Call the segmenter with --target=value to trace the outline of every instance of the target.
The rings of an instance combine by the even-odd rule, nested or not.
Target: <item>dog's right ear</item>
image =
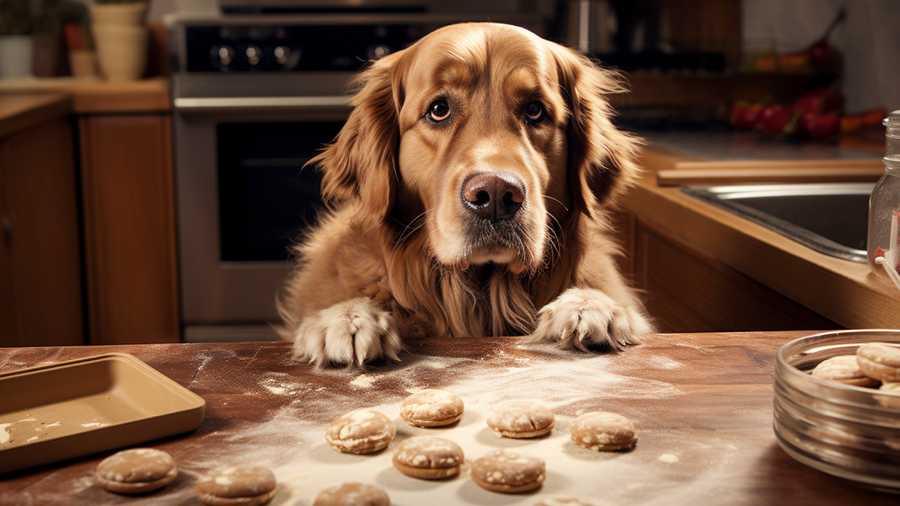
[[[356,83],[359,89],[352,101],[353,109],[347,121],[334,141],[308,162],[308,165],[318,165],[323,172],[322,193],[327,200],[335,201],[360,200],[362,214],[375,221],[382,222],[389,213],[397,181],[397,156],[399,148],[399,132],[398,115],[403,99],[401,64],[404,51],[399,51],[376,61],[357,78]]]

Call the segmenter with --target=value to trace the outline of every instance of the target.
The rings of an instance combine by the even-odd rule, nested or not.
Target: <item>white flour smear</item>
[[[304,387],[303,385],[291,380],[291,376],[286,373],[279,373],[272,372],[263,375],[257,384],[271,394],[279,396],[290,396],[295,394]]]
[[[357,374],[325,370],[323,374],[344,375],[356,393],[351,398],[328,391],[296,390],[297,397],[291,404],[272,413],[267,421],[208,435],[194,444],[204,447],[203,458],[181,463],[186,472],[198,474],[211,468],[232,463],[252,463],[270,466],[280,482],[280,491],[273,504],[307,506],[322,488],[347,481],[359,481],[377,484],[386,490],[395,505],[449,504],[503,505],[512,504],[534,504],[538,499],[564,495],[590,497],[615,503],[617,499],[641,498],[640,502],[653,501],[664,482],[626,487],[620,477],[631,476],[637,484],[649,465],[677,471],[679,457],[701,449],[708,451],[710,443],[692,446],[685,435],[669,431],[641,432],[637,450],[630,453],[597,453],[574,446],[568,436],[569,415],[597,407],[596,402],[605,399],[664,399],[678,396],[682,393],[670,383],[609,372],[617,357],[600,355],[587,358],[569,356],[569,360],[535,361],[525,368],[510,357],[492,357],[500,363],[496,369],[472,369],[473,360],[428,358],[403,367]],[[424,481],[406,477],[392,467],[391,458],[398,441],[416,435],[435,435],[451,439],[463,448],[467,459],[474,459],[496,448],[508,448],[546,459],[548,474],[544,487],[535,494],[522,496],[497,494],[484,491],[468,479],[466,465],[462,477],[447,481]],[[362,407],[374,407],[393,419],[398,429],[397,439],[387,451],[370,457],[340,454],[324,442],[327,420],[348,410]],[[379,385],[401,386],[407,393],[432,386],[449,390],[461,396],[467,405],[464,417],[457,426],[441,429],[412,428],[399,419],[401,396],[380,404],[374,401],[385,396]],[[548,437],[531,441],[500,439],[485,426],[485,418],[497,401],[517,398],[538,399],[557,412],[556,430]],[[681,366],[675,361],[636,361],[627,364],[626,371],[637,367],[667,369]],[[641,439],[664,439],[666,451],[641,451]],[[451,381],[432,382],[427,379],[454,371]],[[715,452],[725,457],[734,453],[724,448]],[[321,422],[305,422],[313,412]],[[628,413],[641,426],[640,413]],[[699,495],[702,488],[691,487]],[[211,446],[219,449],[209,454]],[[176,495],[190,495],[187,490]]]
[[[727,440],[710,429],[698,443],[696,429],[689,435],[674,429],[641,429],[656,426],[653,413],[628,408],[628,399],[665,400],[683,395],[679,389],[667,382],[627,376],[629,370],[675,368],[674,362],[636,358],[616,361],[622,357],[567,354],[567,360],[530,359],[531,365],[520,367],[528,357],[496,356],[483,360],[430,358],[401,364],[399,368],[357,373],[329,370],[320,374],[342,376],[353,388],[351,393],[339,393],[314,384],[287,386],[293,379],[272,373],[259,380],[264,389],[289,392],[293,398],[289,405],[269,413],[265,422],[233,424],[197,439],[184,441],[195,458],[182,459],[178,466],[187,477],[196,477],[215,467],[233,464],[250,464],[270,466],[279,481],[279,493],[271,504],[309,506],[320,489],[347,481],[361,481],[384,487],[395,505],[533,505],[541,499],[563,495],[584,497],[611,504],[670,504],[712,497],[737,463],[744,462],[748,448],[737,440]],[[544,486],[534,494],[508,495],[486,492],[468,478],[468,463],[460,477],[446,481],[425,481],[406,477],[393,468],[390,460],[399,441],[417,435],[435,435],[452,440],[463,448],[467,462],[499,447],[546,459],[547,477]],[[639,427],[638,447],[630,453],[600,453],[577,447],[569,441],[568,424],[574,415],[588,409],[597,409],[612,398]],[[398,436],[387,451],[371,456],[345,455],[333,450],[323,439],[328,420],[347,411],[364,407],[376,408],[394,421]],[[501,439],[487,428],[484,421],[497,401],[518,398],[540,400],[557,413],[556,427],[548,437],[532,440]],[[458,425],[441,429],[411,428],[398,417],[404,393],[431,387],[446,389],[464,398],[466,412]],[[194,496],[189,486],[135,501],[131,504],[184,504]],[[403,393],[386,399],[387,391]],[[472,365],[490,363],[493,368]]]

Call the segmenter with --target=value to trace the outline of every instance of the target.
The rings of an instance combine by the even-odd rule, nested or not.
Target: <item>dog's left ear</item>
[[[605,96],[624,91],[614,73],[602,69],[587,58],[567,48],[553,44],[553,54],[556,61],[560,86],[569,114],[567,128],[569,188],[580,188],[573,194],[578,206],[590,215],[595,216],[604,207],[615,203],[639,176],[640,170],[635,161],[641,143],[640,139],[617,129],[610,121],[612,110]]]
[[[312,166],[319,166],[323,174],[322,193],[325,198],[332,201],[358,200],[361,217],[375,223],[383,221],[389,213],[397,183],[397,155],[399,148],[399,135],[398,112],[403,99],[401,72],[399,68],[403,51],[382,58],[371,64],[356,80],[358,91],[352,100],[353,110],[336,139],[307,163]]]

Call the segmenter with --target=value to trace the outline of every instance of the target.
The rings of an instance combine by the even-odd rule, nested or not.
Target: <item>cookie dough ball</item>
[[[857,357],[853,355],[847,355],[832,357],[821,362],[812,370],[811,375],[818,378],[830,380],[850,385],[868,387],[877,385],[878,381],[864,375],[858,364]]]
[[[108,491],[121,494],[141,494],[156,490],[174,481],[177,475],[177,470],[175,462],[169,454],[159,450],[143,448],[121,451],[101,461],[96,470],[96,478],[99,484]]]
[[[344,414],[333,421],[326,433],[326,440],[332,447],[341,452],[355,454],[369,454],[378,452],[387,447],[396,435],[396,429],[392,421],[383,414],[377,411],[369,409],[361,409]]]
[[[542,436],[551,432],[554,426],[555,418],[553,413],[538,403],[530,401],[513,400],[500,403],[487,420],[487,425],[497,434],[502,437],[521,439],[522,438],[533,438]]]
[[[532,491],[541,487],[545,479],[545,462],[538,458],[524,456],[515,452],[504,450],[497,450],[472,462],[471,469],[472,480],[481,487],[490,491],[505,493],[520,493]]]
[[[387,494],[380,488],[376,486],[355,482],[350,482],[322,490],[314,500],[313,506],[389,506],[391,502]]]
[[[459,421],[462,416],[464,408],[462,399],[454,394],[443,390],[429,389],[410,395],[401,405],[400,417],[411,425],[421,427],[437,427],[450,425]]]
[[[228,506],[232,505],[251,506],[263,505],[269,502],[276,493],[276,480],[273,474],[269,469],[258,466],[236,466],[215,469],[196,483],[195,488],[198,498],[202,503],[213,506]]]
[[[444,438],[425,436],[407,439],[401,443],[393,457],[393,465],[401,472],[409,477],[432,480],[444,479],[456,476],[460,473],[460,468],[464,460],[463,451],[457,444]]]
[[[858,364],[863,374],[871,378],[885,382],[900,382],[900,348],[881,343],[871,343],[861,345],[857,350],[857,358]]]
[[[570,426],[570,432],[571,440],[576,444],[585,448],[598,451],[623,451],[632,449],[636,444],[637,438],[635,426],[632,421],[625,417],[615,413],[598,411],[586,413],[576,418]]]
[[[587,499],[568,496],[560,496],[556,497],[543,499],[534,506],[604,506],[600,503]]]

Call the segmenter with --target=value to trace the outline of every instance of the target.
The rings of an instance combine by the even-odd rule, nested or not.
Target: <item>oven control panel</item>
[[[198,25],[185,27],[185,64],[182,68],[188,72],[264,72],[355,71],[363,68],[368,61],[376,59],[408,46],[427,32],[427,28],[412,24],[332,25],[245,25]]]

